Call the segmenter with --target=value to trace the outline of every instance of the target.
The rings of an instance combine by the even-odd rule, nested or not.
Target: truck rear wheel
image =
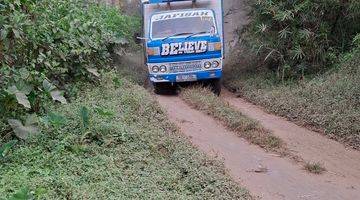
[[[153,83],[154,89],[154,93],[159,95],[168,94],[174,94],[176,91],[176,86],[170,83]]]
[[[214,79],[210,80],[210,87],[212,91],[215,95],[220,96],[221,91],[222,87],[221,86],[221,79]]]

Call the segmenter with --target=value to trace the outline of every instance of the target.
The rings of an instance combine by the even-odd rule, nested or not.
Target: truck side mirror
[[[136,44],[140,44],[141,42],[142,41],[138,38],[140,37],[140,33],[139,32],[135,32],[133,35],[133,39]]]
[[[136,44],[141,44],[143,40],[144,41],[147,41],[149,39],[145,37],[141,37],[139,33],[134,33],[133,37],[133,41],[134,40]]]

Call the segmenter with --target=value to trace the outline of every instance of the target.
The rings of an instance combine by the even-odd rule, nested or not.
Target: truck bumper
[[[189,82],[205,80],[210,79],[218,79],[222,77],[222,69],[218,69],[214,70],[203,71],[193,72],[184,73],[172,74],[150,74],[149,77],[151,82],[156,82],[154,83],[161,82],[169,82],[173,83],[182,82]],[[189,77],[189,79],[188,80],[183,78],[181,77]]]

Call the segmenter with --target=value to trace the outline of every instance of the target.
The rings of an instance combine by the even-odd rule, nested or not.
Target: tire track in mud
[[[359,152],[348,150],[340,144],[308,130],[297,126],[278,117],[265,113],[261,109],[234,97],[230,93],[225,91],[223,98],[250,118],[257,120],[265,127],[284,140],[293,152],[308,161],[322,162],[329,171],[322,175],[314,175],[307,172],[299,165],[287,158],[281,158],[266,152],[259,147],[252,145],[232,132],[227,130],[223,125],[209,116],[191,108],[177,96],[156,96],[159,103],[167,113],[170,120],[175,123],[194,145],[209,155],[214,156],[223,161],[231,176],[242,185],[248,188],[254,196],[264,199],[297,199],[301,200],[314,199],[323,199],[330,200],[334,199],[349,200],[360,199],[360,156]],[[225,36],[227,48],[226,53],[230,54],[230,49],[234,47],[238,38],[235,31],[242,28],[248,21],[244,0],[225,0]],[[266,171],[260,170],[265,167]],[[225,62],[229,64],[230,59]]]
[[[254,196],[264,199],[324,199],[329,200],[336,199],[347,200],[360,199],[360,185],[351,179],[331,173],[326,173],[322,175],[316,175],[310,174],[304,170],[300,166],[288,159],[278,157],[265,151],[259,147],[252,145],[232,132],[227,130],[220,122],[201,112],[193,109],[184,102],[178,96],[156,96],[157,100],[167,113],[170,120],[178,126],[184,135],[188,137],[194,145],[209,155],[214,156],[223,161],[231,176],[242,185],[249,189]],[[266,171],[258,170],[261,168],[266,168]]]
[[[264,199],[294,199],[305,200],[309,199],[350,200],[360,199],[360,183],[359,178],[360,158],[359,153],[345,149],[342,145],[277,117],[266,113],[257,107],[234,97],[225,91],[223,98],[246,115],[257,120],[266,128],[272,130],[274,134],[283,139],[291,150],[308,161],[322,162],[329,171],[322,175],[313,175],[303,170],[301,166],[286,158],[281,158],[266,152],[259,147],[252,145],[232,132],[227,130],[223,125],[209,116],[191,108],[177,96],[156,96],[159,103],[167,113],[170,120],[175,123],[194,145],[207,154],[223,161],[231,176],[242,185],[249,189],[254,196]],[[226,15],[225,20],[225,36],[227,47],[227,55],[237,41],[235,30],[240,28],[247,23],[246,10],[242,9],[244,5],[244,0],[225,0]],[[143,70],[141,54],[127,56],[130,61],[124,60],[125,64],[134,67],[139,71]],[[133,73],[133,69],[128,69],[129,73]]]
[[[318,133],[297,125],[294,123],[289,121],[284,118],[273,115],[266,112],[260,107],[253,104],[243,99],[237,97],[225,89],[221,97],[232,106],[248,117],[257,121],[265,128],[271,131],[276,136],[282,139],[290,150],[303,159],[309,162],[321,162],[329,172],[345,178],[354,183],[360,184],[360,152],[351,148],[347,148],[342,144],[334,140],[332,140]]]

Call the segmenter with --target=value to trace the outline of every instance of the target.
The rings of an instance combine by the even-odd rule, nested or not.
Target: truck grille
[[[189,72],[198,71],[202,69],[202,62],[200,61],[196,61],[194,62],[187,62],[171,63],[169,69],[171,74],[172,73]]]

